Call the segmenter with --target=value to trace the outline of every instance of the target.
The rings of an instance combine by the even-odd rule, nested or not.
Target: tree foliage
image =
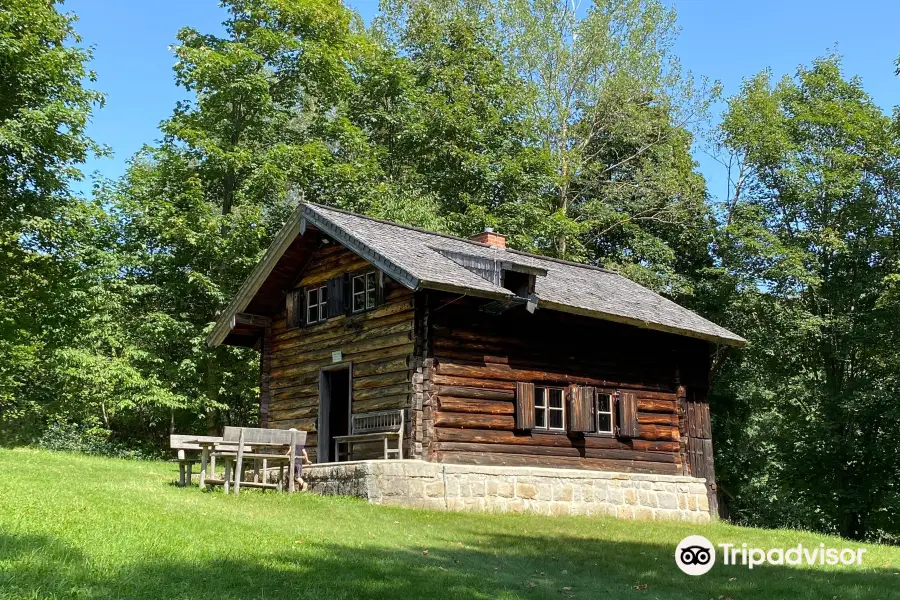
[[[729,300],[751,342],[718,379],[722,405],[723,475],[738,496],[740,514],[751,521],[831,530],[860,539],[877,530],[896,531],[899,425],[897,365],[899,314],[888,293],[898,270],[898,183],[900,151],[894,123],[873,102],[857,79],[844,79],[839,58],[830,55],[774,83],[766,71],[746,81],[740,94],[730,100],[721,128],[722,144],[736,154],[735,191],[724,209],[723,226],[717,237],[717,252],[732,281],[734,297]]]
[[[508,234],[510,246],[612,268],[729,326],[750,340],[745,351],[714,353],[713,411],[719,476],[735,518],[748,523],[813,528],[856,538],[897,536],[900,361],[900,260],[897,235],[900,116],[886,116],[856,80],[844,77],[838,56],[825,57],[778,81],[767,71],[749,79],[729,102],[715,136],[730,168],[730,197],[713,203],[691,151],[720,87],[683,71],[672,49],[678,33],[675,12],[660,0],[595,1],[584,6],[567,0],[386,0],[369,27],[339,0],[224,0],[224,31],[216,36],[187,27],[176,33],[174,81],[188,93],[161,125],[162,139],[132,157],[126,174],[118,181],[98,181],[89,201],[69,191],[87,154],[107,152],[85,135],[85,125],[104,96],[91,88],[90,56],[74,32],[75,19],[44,0],[8,0],[0,11],[0,426],[5,440],[33,441],[41,435],[52,447],[117,448],[159,444],[169,430],[197,431],[256,421],[256,352],[203,345],[213,323],[270,242],[298,197],[466,237],[490,226]]]

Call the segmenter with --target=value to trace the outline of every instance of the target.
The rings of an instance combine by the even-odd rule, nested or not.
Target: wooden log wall
[[[326,322],[299,328],[287,328],[284,308],[272,321],[270,346],[270,357],[263,353],[262,361],[269,369],[267,427],[283,429],[294,427],[308,432],[307,449],[311,459],[315,461],[318,441],[316,423],[319,407],[319,375],[321,368],[333,366],[332,351],[342,351],[343,363],[353,364],[351,412],[357,413],[396,408],[409,408],[410,400],[414,343],[414,293],[385,277],[384,304],[374,309],[360,314],[331,318]],[[294,289],[323,284],[330,278],[367,267],[366,261],[340,245],[330,244],[314,252],[298,277]],[[383,446],[381,441],[367,444],[356,444],[353,449],[353,459],[381,458]]]
[[[479,301],[446,295],[435,299],[431,307],[434,372],[431,381],[435,397],[434,434],[431,444],[432,460],[469,464],[547,466],[664,474],[683,474],[684,465],[678,396],[679,377],[699,386],[705,379],[709,348],[705,342],[552,311],[537,311],[533,316],[520,307],[498,316],[478,312]],[[515,417],[516,381],[562,387],[572,384],[597,387],[598,393],[632,392],[636,393],[640,436],[633,440],[587,434],[516,430]]]

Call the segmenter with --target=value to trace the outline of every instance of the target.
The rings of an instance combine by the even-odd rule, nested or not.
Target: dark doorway
[[[321,370],[320,375],[320,400],[318,424],[317,462],[330,462],[335,461],[333,437],[350,434],[351,375],[349,366],[333,369]]]

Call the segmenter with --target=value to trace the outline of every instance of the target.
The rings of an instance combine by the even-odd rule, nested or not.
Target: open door
[[[320,395],[318,426],[317,463],[335,462],[333,438],[337,436],[350,434],[352,376],[350,367],[345,365],[337,368],[324,369],[320,371],[319,389]]]

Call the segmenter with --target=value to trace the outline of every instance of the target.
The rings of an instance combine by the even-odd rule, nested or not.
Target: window
[[[323,286],[316,288],[311,288],[307,290],[307,301],[306,305],[307,315],[306,324],[313,324],[327,320],[327,287]]]
[[[371,271],[366,273],[354,276],[352,279],[352,312],[356,313],[374,308],[376,304],[377,278],[377,272]]]
[[[594,431],[598,433],[613,434],[613,400],[611,394],[601,393],[597,392],[594,410]]]
[[[539,387],[535,387],[534,395],[535,417],[535,429],[556,430],[561,431],[565,431],[565,415],[564,390],[561,388]]]

